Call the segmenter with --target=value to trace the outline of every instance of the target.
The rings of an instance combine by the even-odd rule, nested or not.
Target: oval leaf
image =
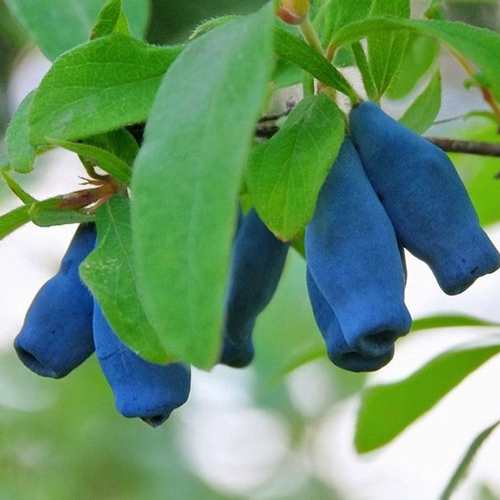
[[[218,360],[222,331],[224,291],[236,218],[237,200],[244,167],[248,158],[254,127],[263,104],[273,69],[273,34],[274,14],[271,2],[258,13],[219,27],[192,42],[169,70],[159,91],[146,130],[145,139],[134,168],[132,218],[138,273],[145,306],[167,350],[186,362],[207,370]]]
[[[408,128],[418,134],[423,134],[434,122],[439,113],[441,106],[441,76],[440,71],[437,71],[425,89],[415,100],[405,112],[399,121]]]
[[[318,194],[337,155],[344,136],[344,119],[341,110],[325,94],[306,98],[294,109],[282,129],[269,141],[253,149],[246,173],[247,184],[255,207],[263,221],[282,240],[292,240],[304,229],[314,212]]]
[[[44,144],[47,138],[65,140],[80,139],[146,120],[164,74],[180,52],[183,47],[155,47],[121,34],[114,34],[83,45],[61,56],[54,64],[42,81],[31,106],[29,119],[32,144]]]

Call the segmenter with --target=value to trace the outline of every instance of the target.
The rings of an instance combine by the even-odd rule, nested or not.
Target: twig
[[[437,146],[445,152],[456,153],[460,153],[474,155],[500,158],[500,143],[494,143],[460,140],[438,137],[424,137],[429,141]],[[255,131],[255,137],[264,138],[270,139],[272,137],[279,131],[279,127],[272,125],[258,125]]]
[[[427,137],[425,138],[446,152],[470,154],[473,155],[495,157],[500,157],[500,144],[496,143],[479,142],[475,141],[458,140],[438,137]]]

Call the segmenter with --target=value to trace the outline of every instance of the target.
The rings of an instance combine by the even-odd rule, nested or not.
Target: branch
[[[500,144],[496,143],[479,142],[473,141],[459,140],[437,137],[427,137],[425,138],[446,152],[470,154],[474,155],[494,157],[500,157]]]
[[[444,151],[452,153],[460,153],[474,155],[500,158],[500,143],[493,143],[472,141],[460,140],[438,137],[425,137],[426,139],[434,144]],[[259,124],[256,128],[255,133],[255,137],[269,139],[275,135],[279,130],[279,127],[272,125],[265,125]]]

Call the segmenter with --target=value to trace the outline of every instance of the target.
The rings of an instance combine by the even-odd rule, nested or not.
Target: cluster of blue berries
[[[481,227],[475,210],[465,188],[448,156],[433,144],[412,132],[388,116],[374,103],[364,102],[352,110],[350,116],[350,136],[345,139],[339,155],[321,191],[315,213],[306,231],[307,279],[309,294],[316,320],[326,342],[330,359],[337,366],[354,371],[374,371],[387,364],[393,358],[395,341],[410,331],[411,317],[404,303],[406,272],[403,247],[428,264],[444,292],[451,295],[462,293],[479,277],[497,270],[500,265],[499,253]]]
[[[329,357],[336,366],[353,371],[371,371],[381,368],[393,358],[395,340],[409,332],[412,320],[403,300],[406,278],[404,247],[429,265],[443,290],[449,294],[460,294],[479,277],[500,268],[500,255],[479,225],[477,214],[452,163],[440,149],[390,118],[376,104],[365,102],[354,109],[350,116],[351,136],[346,138],[319,196],[314,216],[306,229],[307,285],[314,315],[326,343]],[[162,424],[174,410],[186,402],[190,389],[190,369],[182,364],[158,365],[145,361],[121,342],[105,318],[98,303],[80,280],[79,266],[95,246],[96,232],[93,223],[79,227],[62,262],[59,272],[41,288],[29,309],[22,329],[14,343],[20,360],[34,372],[44,377],[60,378],[70,373],[95,351],[102,370],[112,389],[118,411],[127,418],[139,417],[154,427]],[[240,215],[233,247],[225,305],[224,339],[220,363],[239,368],[247,366],[254,357],[252,333],[257,317],[270,302],[277,288],[290,245],[275,238],[252,209],[245,215]]]
[[[81,364],[95,351],[100,366],[113,392],[117,409],[125,417],[140,418],[153,427],[161,425],[173,411],[187,401],[190,390],[190,369],[182,364],[158,365],[143,360],[120,340],[104,316],[99,305],[82,282],[79,275],[79,266],[95,246],[96,230],[94,224],[86,224],[79,227],[63,259],[58,273],[41,288],[29,309],[21,331],[15,340],[14,346],[21,361],[36,374],[57,379],[67,375]],[[244,367],[252,361],[254,353],[251,335],[257,316],[269,303],[278,285],[288,250],[288,245],[277,240],[252,210],[246,216],[240,216],[232,253],[231,271],[225,306],[224,343],[220,363],[235,367]]]

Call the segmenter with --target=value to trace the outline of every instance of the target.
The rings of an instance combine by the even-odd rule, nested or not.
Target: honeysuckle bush
[[[441,107],[442,86],[439,62],[440,51],[450,52],[469,75],[464,83],[482,95],[489,110],[479,113],[491,123],[491,128],[467,130],[467,139],[496,141],[500,118],[500,38],[495,32],[446,19],[441,2],[433,0],[422,18],[412,17],[409,0],[344,0],[261,2],[250,15],[227,15],[206,20],[187,38],[177,37],[175,45],[153,45],[144,40],[151,11],[147,0],[83,0],[77,5],[62,1],[7,0],[10,11],[53,64],[37,89],[28,94],[11,120],[6,135],[5,152],[0,163],[5,184],[21,201],[19,208],[0,217],[0,239],[29,222],[42,227],[65,224],[96,224],[97,246],[80,267],[80,274],[116,334],[129,349],[148,363],[179,362],[209,371],[221,358],[232,247],[238,222],[256,213],[275,239],[304,257],[304,235],[319,204],[318,198],[343,146],[350,141],[350,110],[366,109],[365,99],[384,106],[385,101],[412,97],[398,122],[418,138],[435,122]],[[443,353],[406,379],[393,384],[368,387],[361,396],[355,444],[360,453],[376,450],[394,439],[462,381],[500,351],[500,337],[494,335]],[[60,147],[78,155],[89,183],[79,191],[37,201],[19,184],[17,174],[29,175],[36,167],[39,154]],[[308,361],[325,356],[325,349],[316,344],[280,353],[273,376],[282,376]],[[458,314],[414,320],[411,332],[441,327],[498,327],[490,322]],[[289,112],[268,114],[269,104],[280,90],[299,84],[305,97]],[[493,197],[497,182],[490,173],[469,186],[473,201],[483,203],[485,191]],[[492,427],[479,436],[444,494],[450,496],[482,440],[493,431]],[[388,237],[411,249],[382,195],[376,191],[389,214]],[[500,207],[478,207],[483,222],[500,220]],[[358,125],[351,130],[362,161],[366,161]],[[362,86],[347,77],[343,68],[357,66]],[[496,269],[494,251],[484,267],[483,275]],[[424,159],[432,142],[418,139]],[[433,152],[447,143],[433,137]],[[402,265],[396,279],[404,289]],[[463,284],[443,288],[462,292]],[[407,325],[395,337],[407,333]]]

